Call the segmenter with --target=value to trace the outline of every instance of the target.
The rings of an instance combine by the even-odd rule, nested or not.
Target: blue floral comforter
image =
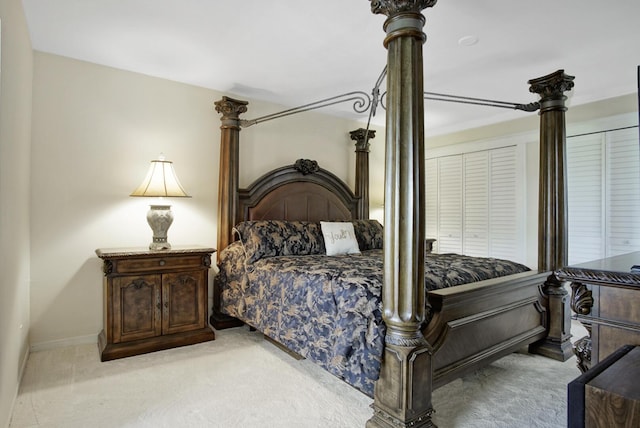
[[[221,288],[221,310],[226,313],[243,321],[297,353],[313,361],[369,396],[373,396],[373,386],[378,377],[384,344],[385,328],[381,313],[382,249],[367,250],[355,255],[327,256],[320,254],[265,257],[247,265],[244,249],[238,241],[222,251],[217,281]],[[529,270],[526,266],[499,259],[470,257],[451,254],[428,254],[426,262],[426,290],[436,289],[513,274]]]

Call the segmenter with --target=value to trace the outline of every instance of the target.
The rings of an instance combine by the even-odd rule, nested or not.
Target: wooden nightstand
[[[430,253],[433,251],[433,247],[434,243],[438,240],[432,238],[429,238],[425,239],[425,245],[426,253]]]
[[[98,339],[101,360],[105,361],[144,353],[202,342],[216,339],[214,333],[207,321],[208,293],[208,274],[211,264],[211,256],[216,249],[205,247],[178,247],[170,250],[155,251],[146,249],[97,249],[96,254],[103,260],[104,328]]]

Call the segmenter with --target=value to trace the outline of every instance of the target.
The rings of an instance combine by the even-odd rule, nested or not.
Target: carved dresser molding
[[[574,317],[583,324],[588,331],[588,335],[578,340],[574,345],[574,351],[578,360],[578,367],[584,372],[624,345],[640,345],[640,273],[630,271],[631,267],[640,264],[640,251],[565,267],[555,273],[560,280],[569,281],[572,289],[571,306],[575,313]]]

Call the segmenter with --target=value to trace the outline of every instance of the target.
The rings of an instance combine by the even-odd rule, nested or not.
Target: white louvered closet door
[[[463,197],[462,184],[463,182],[462,155],[442,157],[438,159],[438,186],[437,190],[438,198],[438,224],[437,249],[439,253],[456,253],[461,254],[463,250],[462,234],[463,230]]]
[[[425,207],[426,221],[425,226],[426,238],[437,239],[433,246],[433,252],[439,252],[438,241],[437,242],[438,234],[438,163],[437,159],[428,159],[425,164],[426,170],[425,176],[426,178],[426,188]]]
[[[637,129],[627,129],[569,138],[567,142],[567,192],[568,214],[568,263],[574,264],[640,250],[640,153]]]
[[[484,257],[488,256],[520,261],[522,252],[518,248],[518,237],[519,223],[518,206],[517,153],[515,145],[502,148],[428,159],[426,163],[427,172],[426,223],[427,237],[436,238],[435,252],[442,253],[452,252],[466,255]]]
[[[483,151],[463,155],[464,169],[464,179],[463,254],[480,257],[489,255],[489,199],[490,187],[489,178],[490,172],[489,151]]]
[[[606,226],[607,246],[607,256],[612,256],[640,250],[640,151],[637,128],[606,133],[607,175],[607,222]]]
[[[601,134],[595,134],[572,138],[567,140],[567,195],[568,219],[568,261],[570,265],[586,261],[599,259],[605,257],[605,246],[603,200],[604,196],[604,159],[603,138]]]
[[[487,254],[493,257],[521,261],[521,252],[519,247],[518,236],[520,216],[518,214],[518,185],[517,154],[515,145],[489,151],[490,161],[489,190],[489,246]]]

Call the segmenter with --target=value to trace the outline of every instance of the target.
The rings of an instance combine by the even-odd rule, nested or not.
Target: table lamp
[[[141,185],[132,192],[130,196],[147,197],[153,197],[158,198],[158,203],[150,205],[150,209],[147,214],[147,221],[153,231],[153,239],[149,247],[150,250],[166,250],[171,248],[170,244],[167,240],[167,232],[173,221],[173,215],[171,211],[171,205],[164,203],[163,197],[191,197],[185,191],[179,182],[174,170],[172,162],[165,159],[162,153],[157,160],[152,160],[147,174]]]

